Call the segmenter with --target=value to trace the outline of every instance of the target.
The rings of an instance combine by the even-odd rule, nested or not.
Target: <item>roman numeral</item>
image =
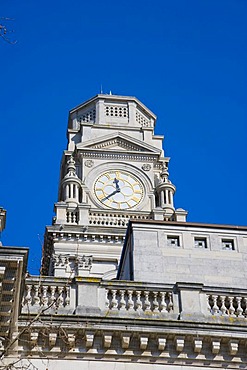
[[[142,191],[140,190],[134,190],[134,193],[137,194],[142,194]]]

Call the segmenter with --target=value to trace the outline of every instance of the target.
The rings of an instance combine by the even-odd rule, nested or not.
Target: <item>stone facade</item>
[[[68,144],[62,158],[58,200],[55,204],[55,216],[52,224],[46,228],[43,251],[42,276],[25,276],[28,251],[24,249],[0,247],[1,300],[0,323],[0,369],[58,370],[63,369],[102,370],[151,370],[247,369],[247,294],[246,273],[247,227],[186,223],[186,210],[175,208],[173,197],[176,189],[169,178],[168,169],[169,158],[165,156],[162,146],[163,137],[154,135],[156,116],[136,98],[111,95],[98,95],[70,111],[67,134]]]
[[[213,225],[190,223],[171,222],[167,223],[149,220],[140,222],[136,221],[130,222],[125,241],[121,263],[118,272],[118,278],[126,280],[148,281],[154,283],[164,282],[174,284],[177,282],[197,283],[214,286],[238,288],[246,289],[247,273],[247,228],[239,226]]]

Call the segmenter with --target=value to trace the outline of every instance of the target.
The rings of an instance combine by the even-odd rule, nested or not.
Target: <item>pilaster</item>
[[[105,120],[104,103],[104,99],[99,99],[96,103],[96,124],[105,124]]]
[[[135,118],[136,112],[136,106],[137,106],[135,102],[130,101],[128,102],[129,112],[129,124],[133,126],[135,125],[136,117]]]

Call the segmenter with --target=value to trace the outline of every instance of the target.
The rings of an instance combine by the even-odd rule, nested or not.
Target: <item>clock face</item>
[[[94,185],[94,192],[98,200],[105,206],[110,208],[123,210],[132,208],[141,202],[144,193],[142,184],[135,176],[130,173],[126,171],[118,170],[111,170],[113,171],[108,171],[99,176]]]

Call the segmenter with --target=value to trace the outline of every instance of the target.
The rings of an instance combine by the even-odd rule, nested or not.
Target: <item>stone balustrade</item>
[[[74,210],[75,211],[67,211],[66,214],[66,222],[70,224],[78,224],[79,218],[79,216],[78,211]]]
[[[242,318],[247,318],[247,291],[244,297],[244,295],[225,294],[207,294],[208,302],[208,306],[209,310],[212,315],[223,316],[237,317]]]
[[[159,284],[116,280],[106,281],[99,279],[76,277],[71,280],[64,278],[44,277],[40,279],[35,277],[28,277],[23,298],[22,321],[17,324],[22,332],[21,338],[18,342],[18,352],[25,351],[35,356],[55,354],[56,361],[60,354],[77,358],[90,358],[91,354],[101,356],[106,353],[108,361],[113,361],[117,357],[123,360],[128,356],[129,360],[135,362],[137,356],[146,363],[154,363],[162,365],[167,361],[179,365],[183,360],[193,361],[199,370],[206,363],[211,368],[216,369],[223,356],[229,364],[233,364],[230,369],[239,369],[246,363],[247,329],[246,325],[247,315],[247,290],[224,288],[194,283]],[[48,324],[44,331],[44,326],[40,325],[40,320],[35,320],[29,328],[30,318],[29,314],[37,315],[40,311],[44,320]]]
[[[32,279],[27,279],[22,304],[23,308],[22,312],[33,311],[39,311],[41,308],[45,313],[46,309],[49,313],[51,309],[52,310],[57,311],[63,308],[70,307],[70,286],[63,282],[59,283],[51,282],[43,280],[39,281],[29,281]]]
[[[140,290],[135,288],[125,289],[115,289],[111,287],[106,288],[106,308],[112,311],[126,311],[131,312],[135,311],[140,312],[161,313],[168,313],[173,311],[173,306],[172,291],[162,291]]]
[[[100,279],[95,279],[76,277],[72,280],[64,278],[43,277],[41,280],[35,277],[28,277],[26,280],[25,289],[22,302],[22,313],[43,311],[44,314],[65,312],[77,315],[91,314],[87,307],[98,310],[99,314],[103,316],[116,315],[125,317],[131,315],[143,317],[148,314],[150,318],[160,316],[165,320],[192,319],[198,320],[198,318],[211,322],[217,316],[222,316],[226,318],[247,319],[247,291],[232,289],[228,291],[225,288],[205,287],[201,284],[194,284],[177,283],[175,286],[167,284],[143,284],[131,281],[103,281]]]
[[[110,227],[114,226],[127,227],[130,218],[131,219],[146,220],[151,218],[149,214],[143,215],[133,213],[131,214],[125,215],[115,212],[108,213],[96,212],[90,212],[89,215],[89,224],[92,225],[110,226]]]

